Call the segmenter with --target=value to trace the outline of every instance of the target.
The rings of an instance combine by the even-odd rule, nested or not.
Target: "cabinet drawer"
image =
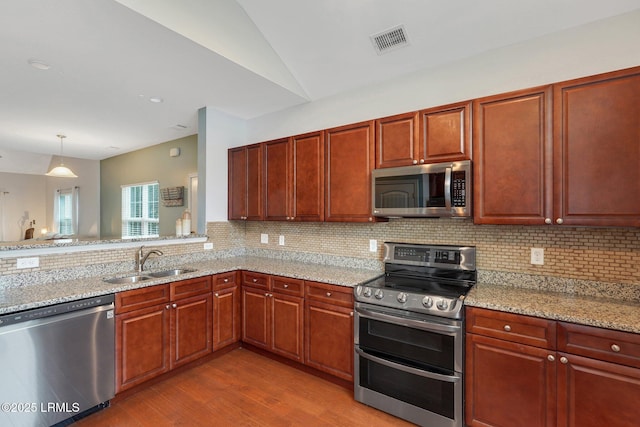
[[[168,284],[163,284],[117,293],[115,297],[115,309],[117,314],[128,312],[139,309],[154,306],[152,305],[168,303],[170,299],[169,286]]]
[[[172,301],[178,299],[184,298],[201,294],[211,292],[211,276],[205,276],[197,278],[178,281],[170,283],[170,295]]]
[[[466,312],[467,320],[467,324],[466,328],[467,332],[548,349],[556,349],[556,322],[552,320],[504,312],[471,307],[467,307]]]
[[[223,273],[213,276],[213,289],[216,290],[222,289],[234,286],[236,285],[236,278],[237,272],[233,271],[235,272]]]
[[[242,281],[243,285],[247,285],[258,288],[269,290],[269,275],[265,274],[247,271],[242,271]]]
[[[276,276],[272,276],[271,281],[272,291],[297,296],[304,296],[304,282],[303,280],[284,277]]]
[[[305,281],[306,293],[307,299],[312,300],[321,301],[337,305],[348,307],[353,307],[353,287],[333,285],[324,283]]]
[[[640,334],[631,333],[569,323],[559,322],[558,327],[558,350],[569,353],[640,368]]]

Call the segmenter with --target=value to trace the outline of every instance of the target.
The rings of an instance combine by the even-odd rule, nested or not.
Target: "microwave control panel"
[[[452,187],[452,193],[451,198],[453,207],[466,207],[466,179],[464,171],[456,171],[452,173],[451,185]]]

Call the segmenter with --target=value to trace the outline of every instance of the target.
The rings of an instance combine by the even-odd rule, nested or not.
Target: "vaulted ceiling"
[[[197,133],[197,109],[206,106],[246,120],[319,99],[329,97],[502,47],[638,9],[639,0],[462,0],[452,1],[430,0],[103,0],[3,0],[0,22],[0,165],[18,151],[46,157],[60,152],[59,133],[65,134],[65,156],[96,160]],[[379,56],[369,36],[403,25],[409,44]]]

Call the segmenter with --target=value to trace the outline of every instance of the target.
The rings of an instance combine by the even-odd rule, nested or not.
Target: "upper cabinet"
[[[228,218],[238,220],[259,220],[263,219],[262,159],[263,153],[261,144],[255,144],[231,149],[228,152]]]
[[[481,224],[544,224],[546,219],[552,215],[552,168],[551,111],[551,86],[526,90],[485,98],[474,101],[474,127],[473,131],[474,147],[474,222]]]
[[[289,193],[291,173],[289,139],[281,139],[279,140],[263,143],[264,159],[264,178],[265,186],[264,209],[264,220],[289,220],[290,216],[290,197]]]
[[[381,168],[414,165],[418,164],[471,159],[471,125],[470,121],[471,111],[471,102],[463,102],[384,118],[375,120],[376,132],[376,168]]]
[[[362,222],[374,221],[371,210],[371,173],[375,164],[374,141],[374,120],[335,128],[326,131],[325,162],[325,221]]]
[[[471,160],[471,101],[427,109],[420,111],[420,147],[422,151],[419,163],[428,163],[465,160]]]
[[[554,86],[554,223],[571,225],[618,226],[640,226],[640,67],[561,83]]]
[[[532,224],[598,226],[640,226],[640,87],[640,68],[629,69],[560,83],[548,86],[485,98],[474,101],[474,222],[498,224]]]

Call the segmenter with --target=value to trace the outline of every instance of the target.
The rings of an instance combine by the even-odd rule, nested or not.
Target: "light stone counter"
[[[465,298],[465,305],[539,317],[617,330],[640,333],[640,302],[632,299],[617,299],[588,295],[579,294],[492,284],[479,282]]]
[[[87,277],[77,279],[56,281],[44,281],[37,283],[13,283],[8,286],[0,286],[0,314],[5,314],[70,301],[113,293],[175,281],[237,270],[247,270],[274,275],[278,275],[351,287],[371,280],[384,273],[379,269],[357,268],[288,260],[247,256],[237,256],[228,258],[187,262],[172,266],[172,268],[192,268],[198,271],[177,276],[148,280],[134,284],[116,285],[105,282],[103,277],[122,277],[133,273],[124,273]]]

